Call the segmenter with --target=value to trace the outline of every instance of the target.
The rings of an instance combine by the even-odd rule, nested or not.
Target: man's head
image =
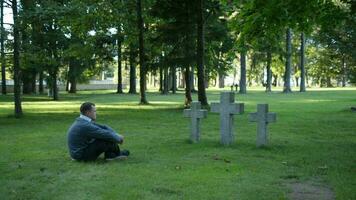
[[[81,114],[86,116],[90,118],[95,121],[96,119],[96,108],[94,103],[88,102],[86,102],[81,105],[80,110]]]

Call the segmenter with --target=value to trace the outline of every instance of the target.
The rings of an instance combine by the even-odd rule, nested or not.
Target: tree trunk
[[[14,84],[14,96],[15,114],[15,118],[19,118],[23,115],[21,101],[21,95],[20,93],[21,89],[20,80],[20,64],[19,39],[19,29],[17,5],[17,1],[15,0],[12,3],[13,19],[14,23],[13,30],[13,48],[14,48],[13,52],[13,56],[14,64],[13,62]]]
[[[31,89],[32,85],[32,75],[30,71],[30,70],[26,69],[28,70],[23,69],[22,72],[22,93],[25,94],[31,94],[32,88]]]
[[[225,77],[224,72],[219,71],[218,74],[219,83],[218,87],[220,88],[224,88],[225,86],[224,81]]]
[[[326,86],[329,87],[333,87],[332,83],[331,82],[331,78],[332,77],[328,76],[326,78]]]
[[[70,83],[68,79],[66,82],[66,84],[65,91],[68,92],[69,92],[69,91],[70,87],[69,89]]]
[[[305,40],[304,33],[301,33],[301,37],[300,38],[301,42],[300,59],[300,69],[301,73],[300,82],[300,92],[306,92],[305,79]]]
[[[246,51],[244,50],[242,50],[240,56],[240,66],[241,64],[240,68],[241,68],[240,80],[239,87],[240,85],[239,93],[242,94],[246,94],[247,90],[246,92]]]
[[[159,91],[163,93],[163,68],[161,65],[159,69],[160,72],[158,73],[160,73],[159,78]]]
[[[284,93],[288,93],[292,92],[290,83],[291,75],[291,56],[292,52],[291,35],[291,30],[289,27],[286,32],[286,59],[285,68],[284,83],[284,87],[283,91]]]
[[[118,53],[117,51],[118,59],[118,78],[117,93],[121,94],[122,92],[123,94],[122,79],[122,58],[121,54],[122,42],[122,38],[120,34],[118,34],[117,45],[117,49]],[[119,30],[118,31],[119,33]]]
[[[173,94],[175,94],[177,90],[177,79],[176,72],[176,68],[177,67],[173,66],[171,68],[171,74],[172,78],[171,83],[172,87],[171,89]]]
[[[52,78],[52,86],[53,96],[53,100],[55,100],[55,101],[59,99],[58,97],[58,93],[57,78],[57,71],[59,70],[55,69],[53,73],[51,74]]]
[[[190,69],[189,65],[185,67],[185,87],[186,85],[185,90],[185,106],[190,106],[190,105],[192,101],[191,92],[190,81],[191,83],[190,78]]]
[[[273,81],[272,85],[275,87],[277,86],[278,76],[277,74],[272,74],[274,80]]]
[[[77,75],[76,68],[78,67],[77,63],[78,64],[75,60],[77,58],[71,58],[69,62],[68,79],[68,80],[70,87],[68,89],[68,93],[75,93],[77,92],[76,88],[77,82]]]
[[[189,81],[191,90],[191,92],[194,92],[192,93],[196,92],[196,91],[194,87],[194,70],[192,66],[191,68],[189,76],[190,75],[189,79],[190,77]]]
[[[197,66],[198,86],[198,99],[201,103],[202,106],[207,106],[208,104],[206,93],[205,80],[204,58],[204,21],[203,16],[204,4],[204,0],[198,0],[198,8],[197,29]]]
[[[43,71],[40,71],[39,74],[39,94],[43,94],[44,93],[43,80]]]
[[[168,77],[169,76],[168,73],[168,68],[166,68],[168,67],[164,68],[164,78],[163,82],[164,80],[163,89],[163,94],[167,95],[168,93],[169,82]]]
[[[4,37],[4,25],[3,20],[4,22],[4,16],[3,12],[4,4],[3,0],[1,0],[1,8],[0,6],[1,11],[0,15],[1,19],[0,18],[1,23],[0,32],[1,36],[0,34],[1,56],[1,68],[2,86],[2,94],[5,95],[6,95],[7,91],[6,86],[6,71],[5,60],[4,43],[5,38]]]
[[[135,59],[135,55],[133,47],[131,45],[129,58],[130,68],[130,85],[129,92],[130,94],[134,94],[138,93],[136,91],[136,69],[134,61]]]
[[[68,92],[69,93],[76,93],[77,91],[77,80],[76,79],[72,79],[70,82],[70,88]]]
[[[144,54],[144,43],[143,38],[144,24],[142,14],[142,4],[141,0],[137,0],[137,16],[138,20],[139,38],[139,52],[140,72],[140,94],[141,98],[140,100],[140,104],[148,104],[148,102],[146,98],[145,88],[146,78],[146,68]]]
[[[272,60],[272,55],[270,51],[271,50],[268,50],[267,55],[267,75],[266,88],[266,92],[271,92],[272,78],[271,64]]]
[[[346,87],[347,73],[347,69],[345,60],[345,56],[342,56],[342,87]]]

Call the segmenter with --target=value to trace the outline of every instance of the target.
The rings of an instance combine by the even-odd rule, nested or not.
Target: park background
[[[198,0],[138,0],[134,1],[26,0],[3,0],[1,4],[0,35],[1,87],[0,104],[0,148],[1,198],[9,199],[190,199],[355,199],[355,119],[356,101],[355,2],[348,0],[252,1]],[[125,146],[133,152],[128,162],[108,163],[101,160],[91,164],[72,162],[68,156],[66,145],[66,131],[78,113],[79,105],[86,100],[97,104],[99,121],[112,127],[127,138]],[[199,101],[205,109],[210,110],[210,103],[219,101],[220,91],[235,91],[235,101],[245,103],[245,114],[235,117],[235,144],[224,148],[219,141],[219,116],[209,112],[208,118],[202,120],[202,140],[197,145],[189,142],[189,120],[183,118],[183,109],[189,107],[192,101]],[[258,103],[268,103],[272,112],[277,112],[277,122],[269,126],[269,145],[263,148],[256,148],[256,124],[248,121],[247,113],[255,112]]]

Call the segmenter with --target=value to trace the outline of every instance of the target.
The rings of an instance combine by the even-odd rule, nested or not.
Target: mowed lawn
[[[356,199],[356,113],[350,110],[350,106],[356,106],[356,88],[345,89],[315,90],[302,93],[283,94],[279,92],[267,94],[260,90],[253,90],[245,95],[236,94],[235,98],[240,102],[245,103],[245,113],[234,117],[235,142],[232,146],[226,147],[220,145],[219,125],[219,114],[209,112],[207,118],[202,120],[201,141],[196,144],[189,143],[189,119],[183,117],[183,108],[184,96],[182,92],[165,96],[152,92],[146,94],[151,105],[143,106],[138,104],[139,96],[124,94],[119,95],[109,91],[81,92],[75,95],[60,93],[60,101],[51,101],[45,96],[23,96],[24,117],[20,119],[13,119],[13,96],[0,96],[0,199],[194,199],[289,199],[293,183],[312,183],[330,189],[338,200]],[[131,150],[131,156],[127,161],[105,162],[101,157],[97,162],[83,163],[72,161],[68,155],[66,135],[67,130],[79,113],[79,105],[86,100],[96,103],[98,122],[109,125],[125,136],[125,144],[121,147]],[[269,124],[270,142],[266,148],[256,148],[256,123],[248,121],[248,113],[255,112],[257,103],[269,103],[271,112],[277,112],[277,122]],[[208,102],[219,101],[219,90],[208,90]]]

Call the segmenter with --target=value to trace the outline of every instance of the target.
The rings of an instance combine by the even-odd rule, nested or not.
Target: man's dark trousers
[[[93,161],[97,159],[100,155],[102,153],[104,153],[105,158],[112,158],[117,156],[120,155],[120,149],[117,143],[107,141],[98,139],[94,139],[96,140],[91,143],[90,143],[88,147],[84,149],[83,153],[80,160],[83,161]]]

